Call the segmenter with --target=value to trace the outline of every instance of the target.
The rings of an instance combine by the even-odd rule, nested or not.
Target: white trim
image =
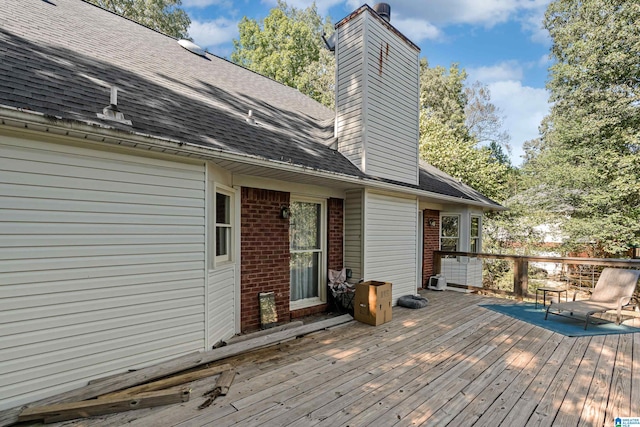
[[[320,254],[319,259],[318,297],[305,299],[294,301],[289,300],[289,310],[291,311],[323,304],[326,303],[327,264],[327,210],[328,204],[326,198],[318,198],[294,195],[290,195],[290,203],[298,202],[319,204],[321,212],[320,219],[320,250],[307,251],[293,250],[289,249],[290,253],[297,253],[316,252]]]
[[[442,233],[443,217],[458,217],[458,230],[456,250],[458,251],[462,251],[461,247],[462,243],[461,237],[462,231],[462,219],[463,215],[459,212],[455,213],[449,212],[440,212],[439,217],[439,249],[442,250],[442,240],[443,238]],[[447,237],[448,239],[452,239],[452,237]]]
[[[369,19],[366,19],[371,15],[367,14],[363,17],[362,50],[362,104],[360,112],[362,119],[360,132],[361,132],[361,141],[362,146],[360,170],[367,174],[367,141],[368,129],[367,122],[368,114],[363,113],[367,111],[368,97],[368,60],[367,55],[368,53]]]
[[[235,201],[235,207],[237,214],[234,219],[235,223],[235,242],[236,242],[234,254],[235,266],[235,290],[234,294],[235,312],[235,333],[241,333],[241,261],[242,263],[241,254],[241,187],[234,187]]]
[[[211,201],[213,216],[213,220],[212,224],[213,228],[213,232],[211,236],[212,240],[212,254],[216,254],[216,234],[218,226],[216,215],[216,201],[215,196],[219,193],[230,197],[230,223],[227,227],[231,229],[230,236],[231,240],[229,250],[227,255],[217,256],[212,256],[212,264],[214,269],[223,266],[228,265],[234,262],[234,249],[237,243],[234,240],[235,234],[234,225],[236,214],[234,201],[236,192],[233,188],[214,182],[214,187]]]
[[[471,239],[474,237],[471,235],[472,225],[473,219],[476,218],[478,219],[478,245],[476,249],[476,253],[478,253],[482,252],[482,215],[475,214],[471,214],[470,216],[469,235],[469,246],[470,244],[469,250],[471,253]]]
[[[204,168],[205,190],[205,218],[204,231],[205,235],[204,242],[204,254],[205,258],[204,267],[204,314],[204,349],[207,350],[211,348],[210,338],[210,320],[209,301],[210,283],[209,274],[211,270],[211,263],[209,262],[210,242],[209,238],[211,209],[210,204],[211,197],[208,167],[206,164]]]
[[[424,248],[424,211],[419,209],[419,203],[416,199],[417,218],[418,222],[417,227],[418,232],[418,236],[416,244],[416,276],[417,280],[416,289],[416,294],[418,289],[422,287],[423,280],[424,280],[423,276]]]

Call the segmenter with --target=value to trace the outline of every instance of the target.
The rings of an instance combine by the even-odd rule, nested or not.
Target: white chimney
[[[339,150],[366,174],[382,178],[415,185],[418,183],[419,97],[419,59],[420,49],[390,24],[390,7],[385,4],[379,4],[373,9],[366,4],[336,24],[335,56],[336,60],[336,133]]]

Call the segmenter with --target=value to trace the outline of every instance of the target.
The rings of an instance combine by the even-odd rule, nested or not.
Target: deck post
[[[438,251],[434,251],[433,256],[433,267],[434,275],[442,273],[441,272],[441,266],[442,256],[440,252]]]
[[[528,259],[524,257],[517,257],[514,261],[514,292],[517,300],[521,301],[523,297],[528,291]]]

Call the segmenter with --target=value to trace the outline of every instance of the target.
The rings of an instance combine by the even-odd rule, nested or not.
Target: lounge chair
[[[636,289],[637,283],[640,277],[640,270],[633,270],[613,268],[605,268],[602,272],[595,287],[589,299],[585,300],[575,301],[576,294],[574,292],[573,301],[563,303],[559,302],[550,304],[546,311],[545,319],[546,321],[549,314],[562,315],[563,312],[569,312],[571,317],[575,313],[585,317],[585,324],[584,329],[586,330],[591,316],[596,313],[600,313],[612,310],[617,310],[616,324],[621,324],[621,311],[623,307],[629,304]]]

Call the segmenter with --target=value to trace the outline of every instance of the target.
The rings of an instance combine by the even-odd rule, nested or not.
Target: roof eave
[[[395,192],[446,203],[451,203],[479,207],[485,210],[501,211],[508,209],[502,206],[483,202],[444,195],[391,183],[382,182],[369,178],[337,173],[244,154],[231,153],[193,143],[135,132],[122,131],[101,123],[66,119],[56,116],[49,116],[39,112],[0,105],[0,124],[12,128],[29,129],[34,132],[47,133],[109,144],[113,144],[203,160],[227,160],[252,165],[279,169],[300,174],[333,180],[378,190]]]

